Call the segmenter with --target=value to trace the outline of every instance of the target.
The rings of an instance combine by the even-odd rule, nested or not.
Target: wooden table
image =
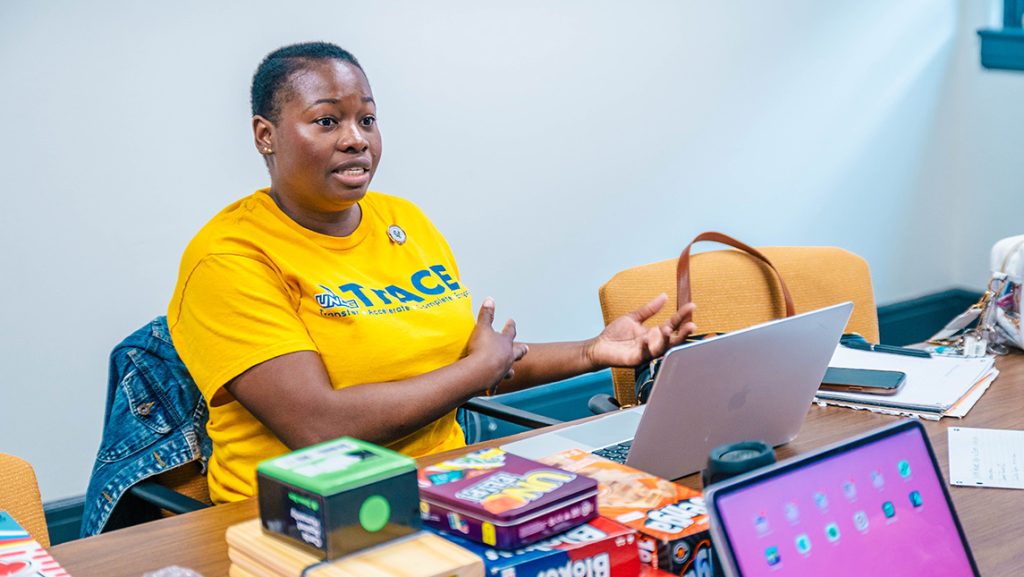
[[[145,572],[171,565],[188,567],[207,577],[226,577],[229,564],[224,533],[231,525],[258,515],[255,499],[215,507],[55,546],[50,552],[73,576],[138,577]],[[982,574],[987,577],[1024,575],[1024,490],[949,487],[950,491]],[[948,450],[946,429],[951,426],[986,428],[1024,429],[1024,355],[1015,354],[998,360],[997,367],[1003,372],[972,411],[963,420],[951,419],[924,423],[944,474],[948,479]],[[894,421],[894,417],[840,408],[811,406],[805,423],[795,441],[777,450],[780,460]],[[678,481],[694,488],[700,488],[699,475],[692,475]],[[420,464],[430,464],[453,455],[449,453],[422,458]],[[511,439],[483,443],[479,447],[500,445]],[[512,438],[534,434],[530,432]]]

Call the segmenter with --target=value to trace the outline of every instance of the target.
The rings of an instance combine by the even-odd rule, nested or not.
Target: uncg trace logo
[[[343,307],[349,309],[357,309],[359,305],[355,299],[344,299],[333,292],[330,288],[323,285],[318,286],[328,292],[315,295],[316,300],[321,308],[328,309],[338,307]]]
[[[409,284],[405,286],[393,284],[380,288],[367,287],[356,283],[348,283],[340,285],[333,289],[323,284],[317,285],[324,291],[315,295],[322,316],[341,317],[362,314],[382,314],[402,312],[415,308],[424,308],[435,306],[461,296],[466,296],[467,292],[445,295],[443,293],[459,291],[462,287],[448,272],[444,265],[433,265],[410,274]]]

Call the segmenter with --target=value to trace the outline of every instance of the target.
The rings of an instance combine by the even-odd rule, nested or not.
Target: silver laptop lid
[[[704,465],[710,451],[719,445],[746,440],[762,440],[774,446],[791,441],[799,430],[852,310],[852,303],[846,302],[677,347],[668,353],[661,366],[627,460],[627,464],[665,478],[674,479],[699,471]]]
[[[783,577],[891,575],[939,575],[958,577],[979,574],[924,430],[918,421],[903,421],[712,486],[706,493],[715,548],[728,577]]]

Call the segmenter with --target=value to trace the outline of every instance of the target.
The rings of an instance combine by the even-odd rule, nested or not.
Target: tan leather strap
[[[784,298],[786,310],[786,317],[794,316],[795,310],[792,299],[784,280],[772,263],[759,251],[725,234],[716,232],[705,232],[696,236],[682,252],[677,262],[677,308],[691,301],[691,290],[689,274],[690,250],[694,243],[702,241],[711,241],[727,245],[745,252],[765,263],[775,274],[778,279]],[[689,314],[682,322],[687,322],[691,320]]]

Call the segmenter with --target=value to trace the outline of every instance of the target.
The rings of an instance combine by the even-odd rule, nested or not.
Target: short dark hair
[[[251,89],[251,107],[253,116],[260,115],[275,123],[280,112],[282,89],[286,87],[289,78],[296,72],[303,69],[313,61],[338,60],[349,63],[362,70],[361,65],[351,53],[331,43],[323,42],[309,42],[286,46],[273,51],[262,60],[253,77]]]

